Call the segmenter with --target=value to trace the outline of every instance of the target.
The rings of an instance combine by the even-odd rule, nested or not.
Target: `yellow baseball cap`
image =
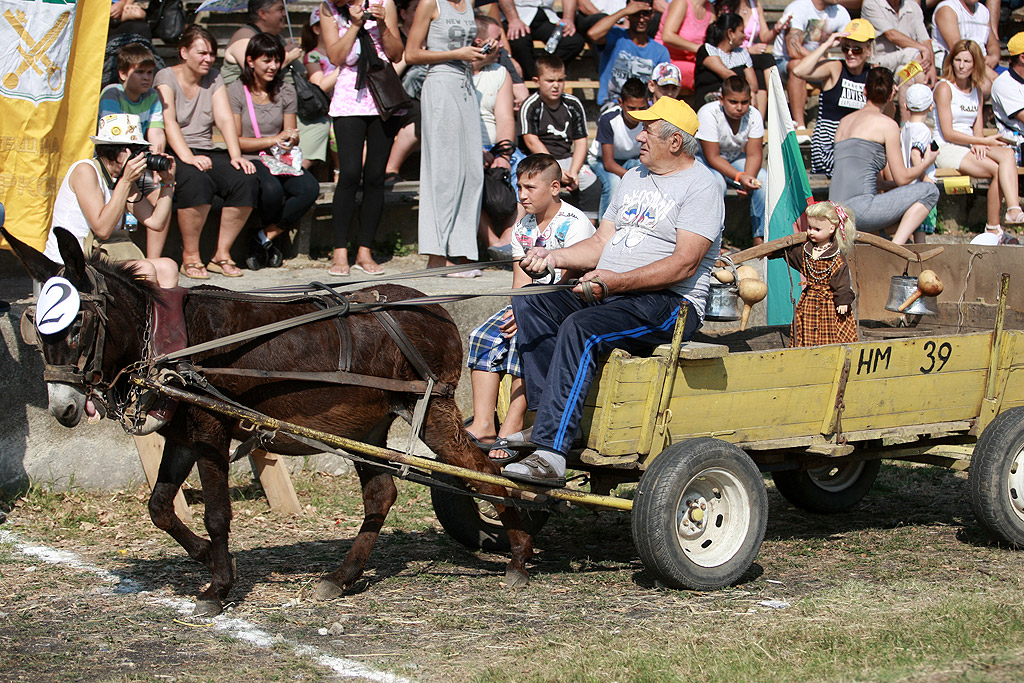
[[[635,119],[649,121],[664,120],[678,127],[692,136],[696,133],[699,123],[696,113],[690,106],[683,102],[667,96],[662,96],[649,109],[630,112],[630,116]]]
[[[870,22],[863,18],[859,18],[853,20],[846,25],[843,32],[847,34],[845,38],[857,42],[867,42],[876,39],[876,30]]]
[[[1024,31],[1016,34],[1008,41],[1007,45],[1010,56],[1016,56],[1024,53]]]

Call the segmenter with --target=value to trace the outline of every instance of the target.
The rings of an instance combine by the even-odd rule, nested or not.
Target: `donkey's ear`
[[[81,292],[89,293],[90,289],[90,283],[85,273],[86,262],[82,248],[78,240],[67,229],[60,227],[51,228],[55,234],[59,250],[65,266],[64,276]]]
[[[61,268],[60,264],[54,262],[32,247],[14,237],[5,228],[0,228],[0,232],[10,245],[14,253],[24,266],[31,277],[41,283],[56,275]]]

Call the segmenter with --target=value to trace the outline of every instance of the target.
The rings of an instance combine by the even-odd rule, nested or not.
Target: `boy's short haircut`
[[[145,46],[139,43],[130,43],[123,46],[118,50],[116,58],[118,73],[126,73],[135,68],[146,67],[156,68],[156,62],[154,56]]]
[[[564,61],[556,55],[545,52],[536,59],[535,66],[536,72],[539,76],[542,70],[559,71],[565,71]]]
[[[546,153],[536,153],[528,156],[519,163],[516,170],[518,177],[525,178],[540,175],[547,175],[551,181],[561,181],[561,168],[554,156]]]
[[[620,97],[622,100],[629,99],[646,99],[648,92],[646,83],[640,79],[635,77],[629,77],[623,84],[620,90]]]
[[[746,95],[750,95],[751,91],[750,86],[747,80],[737,75],[733,75],[723,80],[722,87],[722,93],[723,97],[728,93]]]

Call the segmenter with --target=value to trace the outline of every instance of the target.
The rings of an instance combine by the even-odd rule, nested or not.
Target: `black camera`
[[[171,166],[171,159],[162,155],[151,153],[146,153],[146,168],[152,171],[161,172],[170,170]]]
[[[481,54],[486,55],[492,52],[494,48],[494,43],[489,42],[481,47]]]

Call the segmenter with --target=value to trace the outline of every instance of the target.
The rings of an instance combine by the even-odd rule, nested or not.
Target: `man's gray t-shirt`
[[[706,238],[712,243],[697,270],[691,277],[667,287],[691,302],[702,319],[710,286],[710,273],[720,250],[724,224],[724,198],[713,174],[703,165],[695,161],[691,168],[668,175],[654,175],[644,165],[626,172],[603,218],[614,223],[616,232],[603,249],[597,268],[623,273],[671,256],[676,246],[677,229],[691,232]]]

